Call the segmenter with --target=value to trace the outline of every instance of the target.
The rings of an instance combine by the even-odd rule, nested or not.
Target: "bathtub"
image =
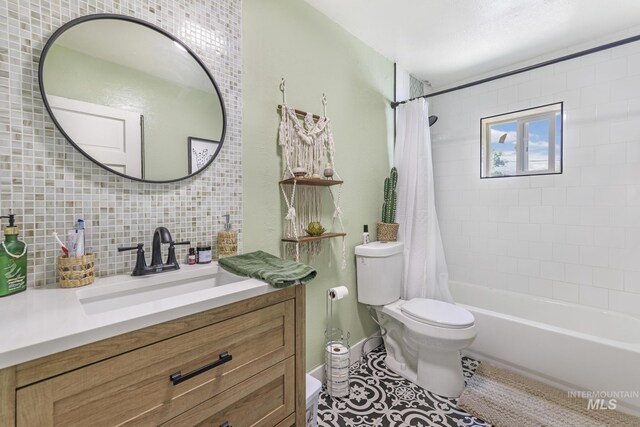
[[[640,416],[640,318],[619,313],[543,298],[459,282],[451,281],[450,288],[456,303],[471,311],[475,318],[478,334],[476,339],[466,353],[471,357],[507,367],[528,376],[568,391],[584,391],[603,392],[586,397],[601,398],[613,398],[618,410]]]

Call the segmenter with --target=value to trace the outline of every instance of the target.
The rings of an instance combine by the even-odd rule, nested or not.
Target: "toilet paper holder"
[[[327,393],[333,398],[348,397],[350,392],[349,372],[351,351],[349,343],[350,336],[349,332],[344,333],[342,329],[333,326],[334,321],[333,314],[333,309],[334,303],[348,295],[348,289],[343,286],[328,289],[326,303],[327,327],[325,331],[325,388]]]
[[[328,394],[334,398],[348,397],[350,392],[350,376],[349,371],[351,359],[351,351],[349,343],[350,333],[345,335],[341,329],[337,328],[331,330],[326,332],[325,353],[325,387]]]

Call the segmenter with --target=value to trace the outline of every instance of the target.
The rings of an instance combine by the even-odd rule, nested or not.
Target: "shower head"
[[[438,116],[434,115],[432,115],[428,117],[429,121],[429,127],[433,126],[437,121],[438,120]]]

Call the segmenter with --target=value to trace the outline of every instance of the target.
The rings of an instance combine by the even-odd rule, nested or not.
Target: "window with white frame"
[[[563,102],[552,104],[514,112],[488,117],[481,119],[481,178],[550,174],[557,174],[562,173],[562,138]]]

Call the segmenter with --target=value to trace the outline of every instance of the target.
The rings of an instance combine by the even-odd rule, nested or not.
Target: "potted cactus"
[[[397,170],[394,166],[390,172],[390,176],[384,179],[384,200],[382,208],[382,221],[377,224],[377,236],[379,241],[396,241],[399,224],[395,223],[397,199],[396,185],[398,176]]]

